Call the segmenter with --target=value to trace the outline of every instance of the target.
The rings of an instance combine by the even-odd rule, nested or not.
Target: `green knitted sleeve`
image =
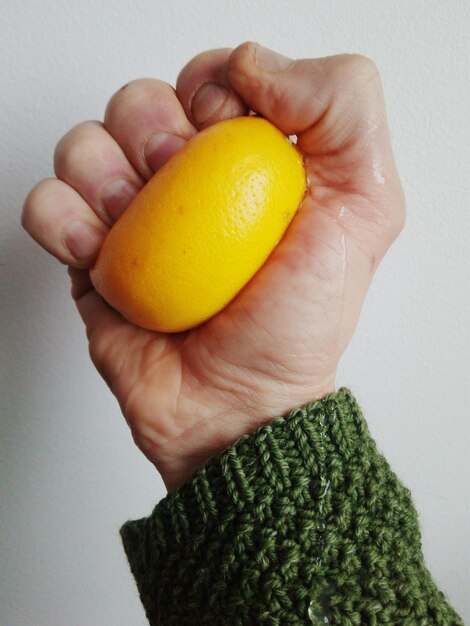
[[[251,625],[424,626],[464,626],[435,584],[423,562],[418,521],[409,491],[403,486],[373,442],[357,403],[350,391],[344,388],[324,399],[296,409],[247,435],[207,462],[205,466],[173,492],[158,503],[150,517],[126,523],[121,530],[122,541],[151,626],[179,625]]]

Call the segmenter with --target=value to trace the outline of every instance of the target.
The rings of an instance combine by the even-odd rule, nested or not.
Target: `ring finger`
[[[68,132],[58,143],[54,155],[54,165],[56,176],[77,191],[104,223],[110,225],[116,220],[142,186],[144,182],[129,162],[120,146],[105,129],[100,122],[87,121],[78,125]]]

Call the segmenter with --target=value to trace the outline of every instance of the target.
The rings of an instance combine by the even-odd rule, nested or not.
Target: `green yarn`
[[[217,625],[244,626],[252,625],[423,626],[464,626],[433,581],[423,561],[417,515],[408,490],[400,483],[370,436],[361,411],[350,391],[344,388],[326,398],[290,412],[242,438],[211,460],[190,479],[158,503],[150,517],[126,523],[121,530],[122,541],[151,626]]]

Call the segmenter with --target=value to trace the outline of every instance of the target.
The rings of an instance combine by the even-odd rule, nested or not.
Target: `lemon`
[[[106,301],[132,323],[147,329],[168,332],[182,331],[199,325],[223,309],[250,280],[261,267],[282,237],[301,202],[306,188],[305,171],[300,153],[277,128],[262,118],[246,116],[217,123],[196,135],[153,176],[108,233],[91,274],[93,285]]]

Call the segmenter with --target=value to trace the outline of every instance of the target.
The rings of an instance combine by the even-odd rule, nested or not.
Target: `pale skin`
[[[26,230],[50,253],[69,267],[73,297],[86,327],[91,359],[117,399],[137,445],[159,471],[169,492],[186,480],[213,455],[275,417],[335,391],[335,377],[339,361],[354,332],[366,293],[376,267],[404,225],[405,204],[391,149],[380,77],[374,62],[362,56],[348,55],[294,61],[250,42],[233,49],[210,50],[195,57],[181,70],[175,89],[162,81],[147,78],[133,81],[114,94],[107,106],[104,122],[88,121],[78,125],[61,139],[55,151],[55,177],[36,184],[24,203],[22,222]],[[196,329],[173,335],[147,331],[131,325],[104,302],[91,285],[88,272],[110,227],[150,176],[199,130],[222,119],[246,114],[251,110],[267,118],[288,135],[297,135],[297,145],[303,154],[309,181],[309,190],[286,235],[254,278],[223,311]]]

